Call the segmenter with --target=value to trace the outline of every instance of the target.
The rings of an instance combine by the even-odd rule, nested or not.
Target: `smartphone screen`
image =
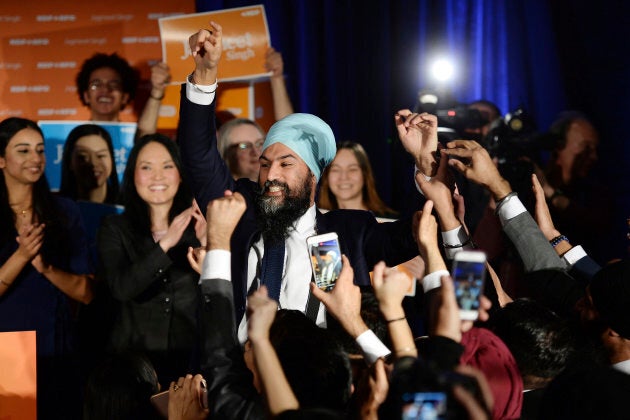
[[[312,268],[315,281],[317,287],[325,291],[329,291],[333,289],[340,273],[342,264],[341,253],[337,236],[335,233],[326,233],[328,234],[317,235],[307,239],[307,245],[309,250]]]
[[[441,392],[418,392],[403,394],[403,399],[402,420],[420,420],[445,419],[447,411],[447,397],[445,393]]]
[[[453,276],[456,299],[460,310],[460,314],[462,319],[476,320],[478,316],[479,304],[480,297],[483,292],[485,275],[485,254],[478,252],[462,252],[456,254],[453,266]]]

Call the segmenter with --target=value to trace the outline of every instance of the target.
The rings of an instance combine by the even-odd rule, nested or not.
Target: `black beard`
[[[276,181],[267,181],[264,186],[257,191],[256,198],[256,203],[257,223],[265,242],[269,244],[282,243],[289,237],[290,231],[294,223],[307,211],[310,206],[311,186],[310,177],[307,176],[301,188],[293,193],[289,188],[287,184]],[[272,198],[264,196],[264,192],[271,186],[279,186],[285,188],[285,195],[283,203],[279,206],[275,205]]]

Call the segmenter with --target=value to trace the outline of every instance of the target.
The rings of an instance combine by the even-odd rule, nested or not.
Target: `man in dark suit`
[[[196,66],[182,90],[178,138],[186,171],[199,204],[203,209],[212,200],[234,191],[243,194],[247,208],[232,237],[231,253],[224,254],[209,252],[204,261],[202,274],[203,278],[232,278],[237,322],[243,317],[247,293],[266,283],[264,272],[266,268],[265,257],[272,244],[284,244],[282,279],[274,298],[279,301],[280,308],[303,310],[320,325],[326,324],[323,307],[309,293],[311,274],[309,255],[306,246],[306,238],[315,234],[337,232],[342,252],[349,258],[354,269],[356,285],[370,286],[369,272],[378,261],[383,260],[391,266],[407,261],[419,254],[411,231],[411,219],[379,224],[370,212],[343,210],[321,214],[314,205],[317,183],[323,170],[335,156],[336,148],[334,136],[329,126],[316,116],[308,114],[292,114],[273,125],[266,138],[260,159],[261,167],[258,184],[246,179],[234,181],[217,149],[214,116],[214,96],[218,63],[221,55],[221,26],[211,22],[212,28],[192,35],[189,40]],[[409,133],[402,141],[413,146],[408,149],[420,159],[420,145],[433,135],[437,144],[436,125],[425,124],[398,128]],[[241,322],[239,338],[245,339],[245,322]],[[396,119],[400,126],[404,123],[400,117]],[[212,238],[207,248],[212,251]]]

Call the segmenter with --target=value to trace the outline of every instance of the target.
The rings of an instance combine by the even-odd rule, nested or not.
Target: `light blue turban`
[[[269,130],[263,145],[263,152],[270,146],[276,143],[282,143],[298,155],[307,165],[318,181],[324,168],[333,160],[336,154],[336,144],[334,135],[330,126],[317,116],[311,114],[301,113],[294,113],[276,122]]]

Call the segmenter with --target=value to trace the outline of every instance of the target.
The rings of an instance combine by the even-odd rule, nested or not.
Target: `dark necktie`
[[[274,300],[279,301],[280,287],[281,287],[285,250],[285,246],[284,242],[269,245],[265,241],[264,248],[264,253],[261,266],[261,276],[262,284],[266,285],[268,292],[268,296]]]

